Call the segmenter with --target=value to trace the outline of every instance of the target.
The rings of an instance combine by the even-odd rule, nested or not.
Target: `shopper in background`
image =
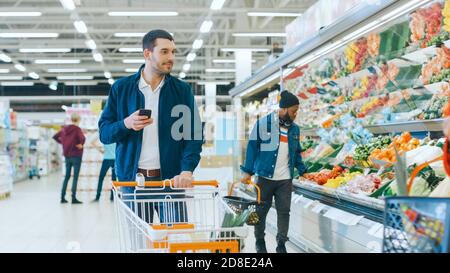
[[[156,180],[174,179],[174,186],[178,188],[192,187],[193,173],[199,162],[203,139],[201,122],[193,93],[188,84],[170,75],[174,64],[176,47],[172,36],[166,30],[152,30],[143,37],[143,55],[145,62],[136,74],[116,81],[112,86],[106,106],[99,121],[100,139],[103,144],[117,143],[116,164],[116,174],[119,181],[135,181],[137,173],[142,174],[147,181]],[[177,203],[167,213],[174,216],[174,220],[178,222],[187,220],[183,202]],[[187,110],[188,113],[181,114],[183,123],[182,136],[172,135],[173,127],[178,131],[177,125],[180,119],[177,110]],[[144,108],[152,111],[151,117],[139,114],[139,110]],[[152,222],[153,209],[149,207],[150,215],[141,216],[148,222]],[[134,188],[124,187],[122,191],[130,193],[134,193]],[[159,214],[161,222],[168,221],[161,210]],[[170,189],[165,189],[165,193],[174,192]]]
[[[98,184],[96,197],[94,201],[95,202],[99,201],[101,194],[104,179],[109,169],[111,168],[112,176],[112,180],[114,181],[116,180],[115,167],[115,157],[116,143],[111,143],[113,144],[109,144],[103,145],[103,149],[100,151],[103,152],[103,159],[101,169],[100,171]],[[112,202],[113,198],[113,193],[111,189],[110,199]]]
[[[247,148],[245,161],[241,169],[243,173],[242,182],[247,183],[254,174],[257,176],[257,184],[261,190],[261,200],[264,204],[256,210],[261,220],[255,227],[256,249],[257,253],[267,253],[265,242],[265,231],[266,217],[272,205],[272,199],[275,198],[275,203],[277,214],[277,246],[276,251],[279,253],[286,253],[286,249],[285,244],[288,240],[288,234],[292,188],[292,181],[294,174],[294,167],[298,169],[299,175],[302,175],[306,169],[303,163],[301,155],[301,148],[299,140],[300,129],[294,122],[299,108],[299,101],[297,97],[288,91],[283,91],[281,94],[278,113],[273,112],[257,121],[251,133]]]
[[[85,142],[85,137],[79,125],[80,121],[80,116],[75,113],[71,115],[72,124],[64,127],[56,134],[52,138],[63,146],[63,152],[65,159],[66,171],[62,189],[61,194],[61,203],[67,203],[65,196],[67,187],[71,174],[72,167],[74,168],[74,172],[72,184],[72,204],[79,204],[83,203],[76,199],[77,184],[82,160],[83,150],[83,146]]]

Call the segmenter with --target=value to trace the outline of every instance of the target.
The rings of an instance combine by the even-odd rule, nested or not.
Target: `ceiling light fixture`
[[[40,12],[0,12],[0,17],[31,17],[42,16],[42,13]]]
[[[213,21],[209,20],[207,20],[203,22],[200,28],[200,32],[202,33],[206,33],[210,32],[211,29],[213,25]]]
[[[31,77],[33,79],[37,79],[35,80],[39,79],[39,75],[38,74],[34,72],[31,72],[28,74],[30,78]]]
[[[78,21],[74,21],[73,24],[76,29],[79,33],[83,33],[83,34],[88,32],[86,24],[82,21],[80,20]]]
[[[88,40],[87,41],[86,39],[85,44],[89,49],[94,50],[98,47],[97,46],[94,40],[90,39]]]
[[[50,73],[80,73],[87,72],[87,69],[77,68],[56,68],[52,69],[47,69],[47,72]]]
[[[102,62],[103,60],[103,56],[99,53],[95,53],[94,52],[93,57],[96,62]]]
[[[141,52],[144,50],[141,48],[119,48],[119,52]]]
[[[300,13],[290,13],[272,12],[248,12],[247,15],[253,17],[297,17],[303,15]]]
[[[14,67],[18,70],[22,72],[26,71],[26,68],[21,64],[15,64]]]
[[[39,64],[79,64],[81,60],[77,59],[42,59],[38,59],[34,61],[36,62],[34,63]]]
[[[192,48],[195,49],[199,49],[201,48],[203,44],[203,40],[201,39],[196,39],[193,43]]]
[[[191,66],[192,65],[188,63],[183,65],[182,70],[186,72],[190,70]]]
[[[178,12],[169,11],[159,12],[155,12],[151,11],[145,12],[138,11],[134,12],[122,12],[118,11],[120,12],[108,12],[108,15],[111,16],[133,16],[131,17],[138,16],[178,16]]]
[[[57,33],[0,33],[0,38],[56,38],[60,35]]]
[[[3,53],[0,53],[0,60],[4,62],[11,62],[12,60],[9,56]]]
[[[71,11],[75,9],[75,5],[73,1],[71,0],[60,0],[61,3],[64,8],[64,9],[69,10]]]
[[[34,82],[18,81],[12,81],[8,82],[1,82],[0,85],[3,86],[33,86],[34,84]]]
[[[62,81],[63,80],[91,80],[95,77],[88,75],[85,76],[81,75],[66,75],[62,76],[57,76],[57,79]]]
[[[189,53],[186,58],[187,61],[189,62],[193,61],[196,57],[197,56],[196,53]]]
[[[69,48],[23,48],[19,49],[19,52],[24,53],[66,53],[71,52],[71,49]]]
[[[221,10],[225,2],[225,0],[213,0],[213,2],[211,4],[210,9],[213,10]]]
[[[285,33],[233,33],[235,34],[231,34],[235,37],[285,37],[288,35]]]

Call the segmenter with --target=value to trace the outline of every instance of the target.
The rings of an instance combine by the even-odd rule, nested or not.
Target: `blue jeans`
[[[114,170],[115,160],[113,159],[104,159],[102,163],[101,169],[100,171],[98,185],[97,190],[96,199],[100,199],[100,197],[103,185],[103,182],[109,168],[113,169],[112,170],[112,180],[115,181],[116,179],[115,168]],[[113,198],[113,193],[111,189],[110,199],[112,200]]]
[[[66,157],[65,159],[66,171],[61,194],[61,199],[65,199],[66,189],[67,191],[68,182],[70,178],[72,166],[74,169],[74,173],[72,185],[72,199],[76,199],[77,184],[80,170],[81,166],[82,158],[80,157]]]
[[[184,190],[176,190],[169,188],[155,190],[147,188],[135,191],[135,187],[122,187],[120,191],[124,194],[132,194],[136,193],[136,197],[130,195],[122,197],[127,205],[131,209],[143,220],[148,223],[153,223],[154,219],[154,212],[156,211],[159,216],[160,223],[164,223],[168,224],[175,223],[186,223],[188,219],[186,203],[184,201],[174,202],[167,202],[151,201],[151,199],[175,199],[186,198],[185,194],[178,194],[184,192]],[[146,178],[146,181],[161,181],[160,177],[154,177],[152,178]],[[133,202],[133,200],[143,200],[141,199],[149,200],[149,202]],[[161,193],[161,195],[157,195],[154,193]],[[149,194],[151,195],[145,195],[145,193]]]

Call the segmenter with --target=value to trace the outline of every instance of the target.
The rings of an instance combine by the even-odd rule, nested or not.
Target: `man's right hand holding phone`
[[[127,129],[130,129],[135,131],[139,131],[143,129],[147,126],[152,124],[153,123],[153,119],[151,117],[139,115],[139,110],[138,110],[124,120],[124,123]]]

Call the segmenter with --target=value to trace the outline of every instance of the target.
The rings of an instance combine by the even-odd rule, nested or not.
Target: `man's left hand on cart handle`
[[[192,184],[193,180],[193,176],[192,172],[186,171],[182,172],[181,171],[180,175],[175,176],[174,179],[174,187],[177,188],[192,188],[193,186]]]

